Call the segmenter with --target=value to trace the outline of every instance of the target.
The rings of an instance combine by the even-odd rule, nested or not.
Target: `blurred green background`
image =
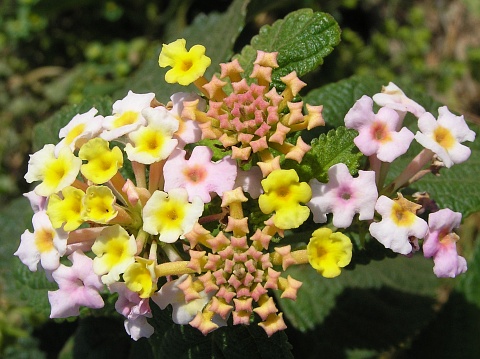
[[[3,208],[30,188],[23,178],[27,168],[28,154],[32,152],[31,141],[33,126],[49,117],[65,105],[79,103],[86,97],[108,95],[115,99],[125,95],[129,80],[146,60],[157,56],[162,42],[173,37],[192,22],[199,13],[224,12],[232,2],[225,0],[210,1],[190,0],[165,1],[47,0],[1,0],[0,5],[0,201]],[[307,81],[312,88],[356,74],[370,74],[388,82],[392,78],[401,78],[404,83],[417,90],[426,92],[455,111],[465,114],[469,121],[480,124],[480,5],[477,0],[418,0],[412,1],[388,0],[323,0],[271,1],[253,0],[248,7],[247,25],[234,46],[238,52],[264,24],[270,24],[293,10],[306,7],[332,14],[342,29],[342,42],[325,61],[321,71],[313,74]],[[35,309],[13,300],[11,293],[3,293],[0,280],[0,358],[55,358],[60,350],[68,352],[64,344],[75,327],[74,323],[64,323],[61,328],[35,313]],[[468,218],[462,230],[468,246],[478,234],[478,214]],[[19,238],[7,238],[18,247]]]

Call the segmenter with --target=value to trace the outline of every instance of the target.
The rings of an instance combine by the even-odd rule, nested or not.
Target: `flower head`
[[[186,302],[184,291],[178,287],[188,278],[188,275],[184,275],[177,279],[168,282],[161,287],[159,291],[152,296],[152,300],[162,309],[165,309],[170,303],[173,309],[172,320],[177,324],[187,324],[193,320],[197,313],[202,311],[211,298],[213,293],[209,295],[204,290],[200,290],[198,298]],[[200,284],[199,280],[196,284]]]
[[[75,115],[69,123],[59,131],[59,136],[62,140],[55,146],[55,154],[57,155],[62,147],[68,146],[73,153],[75,149],[81,147],[82,144],[88,140],[98,135],[102,130],[102,124],[103,116],[96,115],[98,111],[94,108],[85,113]]]
[[[27,230],[22,234],[20,246],[14,254],[28,267],[30,271],[36,271],[39,264],[47,271],[52,271],[58,268],[60,257],[64,255],[66,251],[67,240],[68,234],[64,231],[60,229],[55,229],[52,225],[48,216],[45,211],[39,211],[33,215],[32,221],[34,232],[32,233]]]
[[[414,237],[420,239],[424,237],[428,230],[428,225],[424,220],[416,216],[416,212],[421,206],[407,200],[400,194],[397,195],[399,196],[395,201],[383,195],[379,197],[375,206],[376,211],[382,215],[382,220],[371,224],[369,228],[371,235],[375,238],[387,248],[391,248],[395,252],[406,255],[412,253],[412,246],[408,237]]]
[[[61,264],[59,268],[53,272],[52,276],[58,284],[59,289],[55,291],[49,291],[48,296],[51,307],[50,318],[66,318],[72,316],[79,316],[79,307],[84,306],[97,309],[104,307],[104,302],[99,292],[104,287],[98,275],[94,273],[93,268],[92,259],[81,252],[75,251],[68,257],[72,264],[70,267]]]
[[[313,232],[312,237],[307,246],[308,259],[313,268],[317,270],[321,275],[327,278],[332,278],[337,276],[341,273],[341,268],[346,266],[350,263],[352,255],[352,244],[349,238],[341,232],[333,232],[328,228],[320,228]]]
[[[208,67],[211,63],[211,59],[205,55],[205,47],[201,45],[194,45],[188,52],[186,49],[186,39],[179,39],[169,44],[163,44],[158,62],[160,67],[173,67],[165,74],[165,81],[169,83],[178,83],[185,86],[189,85],[203,75]]]
[[[103,186],[89,186],[87,189],[86,194],[83,200],[83,209],[82,216],[85,221],[89,220],[98,223],[107,223],[116,216],[118,212],[114,207],[114,203],[116,202],[116,198],[110,188]]]
[[[381,93],[378,93],[373,96],[373,99],[379,106],[392,108],[398,112],[403,117],[406,112],[410,112],[417,117],[419,117],[425,113],[425,109],[420,105],[406,96],[404,92],[397,86],[394,83],[390,82],[387,86],[383,86]]]
[[[178,147],[183,148],[187,144],[196,142],[200,140],[202,133],[198,123],[190,118],[182,116],[182,114],[184,107],[184,101],[198,101],[198,109],[204,110],[206,106],[206,102],[201,97],[194,93],[179,92],[174,94],[170,97],[172,105],[172,109],[168,111],[179,121],[179,125],[174,135],[174,136],[178,141]]]
[[[159,107],[153,108],[147,108],[142,111],[142,115],[146,118],[148,124],[134,131],[130,132],[128,136],[131,142],[127,143],[125,150],[130,160],[145,164],[150,164],[164,159],[168,157],[178,143],[177,139],[172,139],[174,132],[178,130],[179,122],[163,107]]]
[[[467,270],[467,266],[465,258],[457,254],[456,243],[460,238],[452,230],[459,227],[461,222],[462,214],[446,208],[430,214],[428,219],[429,229],[424,241],[423,246],[424,256],[428,258],[433,257],[435,265],[433,269],[434,273],[439,277],[455,277]]]
[[[304,182],[299,182],[298,174],[292,169],[288,170],[276,170],[272,172],[261,182],[265,193],[259,196],[258,202],[262,213],[269,214],[275,211],[275,215],[273,219],[275,226],[282,229],[298,228],[308,217],[310,213],[309,208],[299,203],[306,203],[312,198],[312,191],[309,185]]]
[[[376,115],[373,111],[373,100],[367,96],[362,96],[349,111],[345,117],[345,123],[346,127],[355,129],[360,133],[353,141],[364,155],[369,156],[376,154],[379,160],[386,162],[391,162],[399,156],[403,154],[407,151],[414,136],[412,132],[405,127],[398,131],[397,128],[401,123],[402,120],[396,111],[387,107],[381,107]]]
[[[109,143],[101,138],[95,138],[90,140],[81,147],[78,154],[81,159],[87,161],[87,163],[81,165],[81,171],[84,176],[95,184],[101,184],[110,180],[118,171],[123,165],[123,154],[119,147],[116,146],[111,149],[109,147]]]
[[[142,258],[137,258],[136,261],[128,266],[123,275],[127,288],[132,291],[138,293],[140,298],[148,298],[158,289],[156,284],[157,278],[155,275],[155,261]]]
[[[203,203],[199,197],[195,197],[191,203],[188,200],[188,194],[186,190],[182,188],[171,189],[168,193],[159,190],[155,191],[145,205],[143,209],[143,217],[144,219],[143,230],[151,234],[155,235],[159,234],[159,240],[168,243],[174,242],[180,237],[191,230],[203,211]]]
[[[150,106],[151,103],[155,96],[155,93],[137,94],[129,91],[126,97],[121,100],[117,100],[113,105],[113,115],[104,117],[103,126],[104,130],[101,134],[100,137],[108,141],[113,140],[139,128],[141,126],[146,124],[146,119],[141,115],[142,110]]]
[[[437,121],[432,114],[427,112],[420,117],[418,121],[418,126],[420,131],[416,133],[415,138],[420,144],[434,152],[443,162],[448,169],[454,164],[462,163],[467,160],[470,155],[471,151],[467,146],[460,144],[465,141],[474,141],[475,137],[475,132],[469,129],[463,117],[464,116],[457,116],[451,113],[446,106],[438,108],[439,116]]]
[[[314,216],[314,221],[318,223],[323,223],[327,221],[326,213],[333,213],[333,225],[340,228],[344,228],[349,227],[356,212],[359,213],[359,220],[368,220],[373,219],[375,205],[378,195],[377,188],[375,184],[375,173],[372,171],[359,171],[358,178],[353,178],[345,164],[341,163],[332,166],[328,171],[329,179],[328,184],[323,184],[314,178],[309,182],[312,189],[312,199],[307,204]]]
[[[71,186],[67,186],[62,191],[62,198],[58,194],[54,194],[49,197],[47,209],[47,214],[51,221],[54,228],[60,228],[64,223],[64,229],[67,231],[71,231],[76,229],[83,223],[83,219],[82,215],[83,211],[83,200],[85,193],[81,190]]]
[[[205,204],[211,201],[211,197],[210,193],[214,192],[221,196],[226,191],[233,189],[237,172],[236,161],[227,156],[216,162],[212,162],[213,151],[205,146],[196,146],[193,150],[188,160],[185,159],[186,151],[180,149],[170,156],[165,164],[164,169],[165,184],[164,189],[168,191],[174,188],[185,188],[189,196],[189,201],[193,201],[195,196],[199,196]]]
[[[36,181],[43,181],[35,187],[34,191],[38,195],[46,197],[61,190],[74,182],[79,172],[82,161],[73,154],[69,147],[63,147],[56,158],[55,153],[55,146],[52,144],[47,144],[40,150],[31,155],[28,164],[28,170],[25,176],[26,181],[29,183]]]
[[[135,238],[128,233],[124,228],[118,225],[113,225],[102,230],[92,247],[92,251],[96,256],[93,261],[93,266],[95,273],[102,276],[102,282],[106,284],[111,284],[119,280],[120,276],[129,266],[135,262],[134,257],[137,250]]]

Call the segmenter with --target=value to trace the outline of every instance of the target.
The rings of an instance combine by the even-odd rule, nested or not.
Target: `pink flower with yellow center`
[[[170,97],[172,105],[172,108],[168,111],[179,121],[179,125],[173,137],[178,140],[178,147],[183,149],[186,144],[194,143],[200,141],[202,133],[198,123],[190,118],[181,116],[184,108],[184,101],[194,101],[198,100],[198,108],[203,111],[206,107],[206,102],[201,97],[194,93],[179,92],[174,94]]]
[[[62,230],[53,228],[49,218],[45,211],[39,211],[33,215],[32,221],[34,231],[33,233],[27,230],[22,234],[20,246],[14,254],[28,267],[30,271],[36,271],[39,266],[47,271],[52,271],[58,268],[60,264],[60,257],[64,255],[66,251],[68,233]]]
[[[354,105],[349,111],[345,117],[345,127],[356,129],[359,133],[354,142],[363,154],[367,156],[376,155],[378,159],[384,162],[391,162],[398,157],[407,151],[414,136],[412,132],[405,127],[398,131],[397,129],[401,124],[402,119],[395,110],[387,107],[381,107],[376,115],[373,111],[373,101],[370,97],[363,95]]]
[[[304,182],[299,182],[298,174],[292,169],[289,170],[276,170],[270,173],[265,179],[261,181],[264,192],[259,198],[258,201],[260,208],[263,213],[268,214],[275,212],[273,219],[275,226],[282,229],[298,228],[308,217],[311,209],[299,203],[307,203],[312,198],[312,191],[309,185]]]
[[[456,243],[459,239],[458,235],[453,232],[454,228],[458,228],[460,226],[462,215],[447,208],[430,214],[428,220],[429,230],[423,243],[423,251],[426,258],[434,257],[433,258],[435,264],[433,270],[436,276],[441,277],[455,277],[467,270],[467,264],[465,259],[457,253]]]
[[[451,113],[446,106],[438,108],[439,116],[437,121],[432,114],[427,112],[420,117],[418,121],[418,126],[420,131],[416,133],[415,138],[421,145],[435,153],[443,162],[448,169],[454,164],[462,163],[469,158],[471,151],[467,146],[460,144],[465,141],[474,141],[475,137],[475,132],[469,129],[463,117],[464,116],[457,116]]]
[[[351,225],[354,215],[359,212],[359,220],[368,220],[373,219],[375,205],[378,195],[377,188],[375,182],[375,173],[372,171],[359,171],[358,178],[353,178],[345,164],[339,163],[331,167],[328,171],[329,180],[328,184],[324,184],[315,179],[311,180],[309,183],[312,189],[312,198],[307,204],[314,216],[313,220],[317,223],[323,223],[327,221],[326,214],[333,213],[333,226],[340,228],[346,228]]]
[[[414,237],[420,239],[426,235],[428,230],[428,224],[422,219],[416,216],[416,212],[421,206],[407,200],[399,193],[398,199],[393,200],[383,195],[379,197],[375,206],[376,211],[382,215],[382,220],[371,224],[369,228],[370,234],[386,247],[391,249],[395,252],[406,255],[412,253],[412,245],[410,241],[410,237]]]
[[[163,44],[158,62],[160,67],[172,67],[167,72],[165,76],[165,81],[169,83],[177,83],[186,86],[195,81],[203,75],[208,67],[211,63],[211,59],[205,55],[205,47],[201,45],[195,45],[187,51],[186,48],[186,39],[179,39],[169,44]]]
[[[193,150],[188,160],[185,159],[186,151],[182,150],[178,150],[171,155],[165,164],[164,169],[164,173],[165,181],[164,190],[169,191],[175,188],[184,188],[188,191],[189,201],[193,201],[195,196],[199,196],[205,204],[211,201],[211,197],[210,193],[215,193],[221,196],[224,192],[232,189],[235,182],[237,171],[236,161],[227,156],[216,162],[211,162],[213,151],[205,146],[196,146]]]

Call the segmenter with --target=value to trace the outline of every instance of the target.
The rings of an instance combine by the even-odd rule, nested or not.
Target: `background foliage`
[[[239,61],[250,62],[253,48],[277,48],[288,41],[289,31],[283,29],[297,14],[271,25],[292,11],[302,8],[331,13],[342,29],[341,42],[331,53],[333,44],[321,44],[326,52],[319,58],[306,57],[306,70],[323,63],[320,69],[303,77],[308,84],[304,94],[306,102],[324,105],[326,122],[337,127],[350,106],[362,93],[373,94],[387,81],[394,81],[430,110],[435,111],[438,106],[427,94],[461,112],[472,122],[479,122],[480,38],[475,29],[480,22],[480,9],[475,1],[388,1],[374,0],[312,1],[223,1],[209,2],[189,0],[156,2],[144,0],[132,2],[106,1],[4,0],[0,5],[0,174],[0,194],[3,205],[0,215],[2,239],[0,243],[0,357],[10,358],[101,357],[114,356],[118,358],[154,357],[146,341],[132,342],[125,333],[121,321],[106,316],[111,306],[96,315],[71,322],[49,321],[45,291],[49,284],[39,275],[33,275],[12,256],[24,228],[31,228],[29,204],[19,195],[29,189],[23,179],[29,153],[54,140],[65,121],[95,104],[101,113],[108,113],[113,99],[123,97],[127,90],[156,92],[158,99],[166,101],[177,87],[163,84],[163,71],[155,64],[160,44],[181,36],[205,45],[214,64],[225,61],[234,53],[240,53]],[[158,312],[154,341],[163,351],[155,357],[241,357],[247,352],[253,357],[351,358],[404,357],[472,358],[480,356],[480,242],[478,238],[478,179],[480,147],[477,140],[470,163],[455,167],[438,178],[425,178],[417,185],[423,190],[440,190],[441,205],[469,214],[461,230],[463,253],[469,261],[470,271],[456,280],[437,280],[431,271],[431,261],[387,257],[375,245],[358,254],[349,270],[333,281],[321,278],[308,267],[292,268],[292,275],[305,281],[296,304],[278,299],[290,328],[267,341],[256,326],[217,330],[206,338],[191,328],[174,325],[166,312]],[[336,134],[321,135],[319,148]],[[282,35],[282,41],[272,40],[269,31]],[[319,25],[319,32],[329,31],[328,21]],[[394,175],[405,165],[399,162],[391,169]],[[233,345],[244,337],[243,352]],[[317,22],[311,11],[306,11],[307,21]],[[250,41],[263,25],[267,25],[254,40]]]

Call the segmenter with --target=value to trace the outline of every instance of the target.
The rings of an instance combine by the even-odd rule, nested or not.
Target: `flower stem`
[[[172,275],[176,275],[191,274],[196,272],[187,266],[190,261],[177,261],[175,262],[169,262],[160,264],[155,267],[155,273],[157,277],[160,277]]]

